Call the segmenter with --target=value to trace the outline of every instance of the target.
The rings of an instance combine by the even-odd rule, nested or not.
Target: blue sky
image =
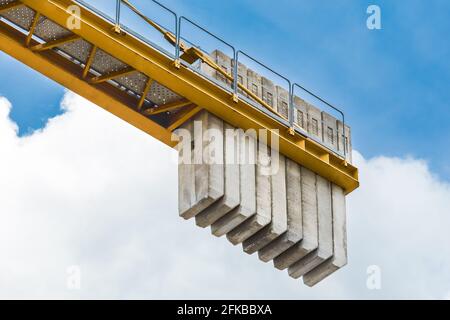
[[[162,2],[180,14],[188,16],[243,50],[268,64],[291,79],[302,84],[343,109],[353,130],[354,147],[368,157],[379,155],[398,156],[409,155],[428,160],[433,171],[446,179],[450,178],[450,166],[446,160],[449,155],[450,84],[450,42],[446,41],[450,27],[447,15],[450,10],[450,2],[444,0],[424,1],[417,0],[381,1],[342,1],[237,0],[219,1],[191,0],[166,0]],[[6,96],[13,103],[12,118],[19,124],[21,134],[26,134],[43,126],[48,118],[60,113],[59,104],[65,90],[0,52],[0,95]],[[382,13],[382,30],[371,31],[366,28],[366,9],[371,4],[380,5]],[[136,4],[142,8],[148,8],[147,1],[135,0]],[[90,0],[91,3],[108,3],[103,0]]]

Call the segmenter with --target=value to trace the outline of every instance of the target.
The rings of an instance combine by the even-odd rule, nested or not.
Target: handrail
[[[291,81],[286,77],[275,71],[271,68],[247,54],[241,50],[238,50],[235,57],[234,72],[234,84],[235,94],[237,94],[238,82],[238,70],[239,58],[239,54],[243,55],[254,62],[260,65],[287,82],[289,86],[289,112],[288,119],[292,129],[293,127],[293,112],[291,112],[292,108],[292,90]]]
[[[121,6],[122,2],[125,5],[137,15],[147,23],[149,24],[159,32],[164,35],[165,39],[170,42],[174,45],[176,41],[176,39],[178,32],[178,17],[177,13],[155,0],[150,0],[154,3],[164,9],[168,12],[174,17],[175,35],[169,30],[158,23],[152,20],[145,15],[140,11],[128,0],[117,0],[116,11],[116,22],[115,31],[120,33],[120,22]]]
[[[345,130],[345,114],[341,110],[334,106],[329,103],[323,99],[297,83],[292,84],[292,95],[294,95],[296,87],[304,91],[310,95],[323,103],[337,112],[342,116],[343,129],[344,143],[344,157],[346,157],[346,150],[345,141],[346,137]]]
[[[236,49],[230,44],[216,35],[212,33],[203,27],[184,16],[180,16],[179,19],[178,25],[177,44],[176,42],[177,48],[176,59],[180,59],[180,48],[181,30],[182,22],[183,20],[188,22],[206,33],[215,39],[222,43],[228,47],[232,50],[234,57],[236,54]]]
[[[345,116],[343,112],[328,102],[297,83],[292,83],[289,79],[241,50],[237,50],[230,44],[218,36],[212,33],[203,27],[184,16],[178,17],[177,13],[155,0],[150,0],[173,15],[175,19],[175,34],[174,34],[156,22],[150,19],[142,13],[128,0],[117,0],[116,11],[116,31],[120,32],[120,24],[121,6],[122,2],[132,10],[136,14],[153,27],[164,35],[165,39],[175,46],[175,58],[174,63],[176,67],[180,67],[181,51],[185,52],[189,49],[182,40],[190,44],[195,49],[202,51],[199,46],[195,45],[191,42],[181,36],[181,28],[183,21],[188,22],[201,30],[230,48],[233,52],[234,63],[232,75],[231,75],[219,68],[205,56],[199,56],[200,59],[215,69],[233,83],[233,96],[236,101],[238,98],[238,89],[242,90],[259,103],[274,113],[278,113],[266,103],[247,88],[239,83],[238,78],[239,55],[242,55],[263,67],[287,82],[289,86],[289,99],[288,118],[291,134],[295,133],[294,124],[294,102],[295,88],[299,88],[337,112],[342,116],[344,144],[344,159],[347,155],[345,124]]]

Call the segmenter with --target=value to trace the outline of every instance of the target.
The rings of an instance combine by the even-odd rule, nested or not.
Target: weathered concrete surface
[[[262,100],[265,102],[275,110],[277,110],[277,94],[274,83],[270,80],[264,77],[262,77]]]
[[[303,222],[303,239],[281,254],[274,259],[274,264],[277,269],[284,270],[314,250],[318,248],[318,217],[317,204],[316,181],[316,174],[309,170],[302,167],[301,170],[301,202]]]
[[[277,109],[278,113],[284,117],[285,119],[289,119],[289,92],[285,89],[279,86],[276,86],[277,96]]]
[[[267,145],[263,143],[258,143],[256,171],[256,214],[246,220],[231,231],[227,235],[228,240],[234,245],[242,243],[271,222],[271,214],[272,210],[271,201],[271,176],[264,172],[264,171],[271,162],[269,149]]]
[[[308,115],[308,132],[311,136],[311,137],[316,139],[320,141],[323,141],[323,136],[321,118],[322,118],[321,111],[322,110],[320,110],[314,106],[308,103],[306,103],[306,107]]]
[[[225,180],[224,191],[224,196],[220,199],[204,210],[195,217],[197,225],[204,228],[210,226],[222,217],[240,204],[240,184],[239,177],[240,173],[239,164],[239,135],[233,133],[235,132],[233,127],[225,123],[224,126],[224,142],[223,146],[224,150],[224,176]]]
[[[295,106],[294,111],[294,120],[297,127],[301,129],[303,132],[307,132],[307,126],[308,128],[307,119],[307,115],[306,102],[302,99],[296,96],[295,95],[293,101]]]
[[[260,260],[267,262],[273,260],[275,267],[281,270],[288,268],[289,275],[296,279],[302,277],[306,285],[313,286],[347,264],[346,220],[345,196],[342,189],[280,154],[279,171],[273,175],[267,175],[267,166],[273,166],[273,158],[266,145],[256,141],[256,133],[245,134],[204,111],[180,128],[189,133],[186,137],[176,131],[184,146],[179,156],[185,160],[184,149],[189,150],[188,163],[179,163],[179,214],[186,219],[194,217],[198,226],[203,227],[211,226],[211,232],[217,236],[227,235],[228,240],[235,245],[242,243],[244,251],[249,254],[258,253]],[[294,101],[298,107],[294,114],[296,125],[303,127],[334,150],[342,151],[346,146],[351,153],[351,140],[345,141],[342,136],[344,131],[350,136],[349,128],[331,116],[319,110],[296,96]],[[240,74],[249,75],[250,79],[243,77],[242,81],[250,87],[253,82],[257,85],[253,88],[269,103],[273,87],[269,81],[244,66],[239,66]],[[282,104],[284,92],[275,86],[276,95],[274,105]],[[229,61],[216,56],[216,60],[228,65]],[[228,136],[225,132],[231,130],[238,134]],[[318,120],[314,126],[311,120]],[[347,159],[351,159],[351,154],[347,154]]]
[[[334,151],[338,151],[338,136],[337,119],[335,118],[331,115],[325,112],[322,112],[322,118],[324,134],[323,135],[323,143],[327,146],[332,150]]]
[[[218,50],[213,51],[213,56],[215,60],[215,61],[220,68],[228,74],[232,74],[232,60],[229,56]],[[223,75],[217,71],[216,72],[216,78],[228,86],[231,86],[231,81],[229,80]]]
[[[178,198],[179,212],[180,216],[186,216],[189,211],[195,203],[195,169],[193,163],[193,151],[191,148],[193,141],[193,122],[184,123],[175,133],[180,137],[181,140],[178,146],[179,157],[178,172]]]
[[[288,228],[286,232],[259,251],[259,258],[265,262],[272,260],[281,253],[285,251],[301,240],[303,236],[303,224],[301,200],[301,170],[299,165],[295,162],[287,158],[286,159],[286,184],[287,206],[287,216]]]
[[[232,230],[250,217],[256,214],[256,159],[254,158],[256,155],[256,140],[254,136],[244,134],[243,130],[238,130],[239,138],[239,152],[240,162],[239,167],[240,173],[239,178],[240,202],[239,206],[232,210],[224,216],[212,224],[211,231],[215,236],[221,237]]]
[[[248,69],[247,72],[247,85],[249,90],[260,98],[262,98],[262,79],[261,75],[250,69]]]
[[[189,219],[194,217],[224,195],[224,178],[223,155],[223,121],[205,111],[203,111],[196,116],[194,120],[194,152],[195,200],[191,205],[189,209],[179,213],[183,218]],[[192,185],[189,179],[188,184]],[[181,185],[185,182],[180,181]]]
[[[304,275],[303,280],[306,285],[313,286],[327,277],[347,264],[347,245],[346,222],[346,209],[345,196],[342,188],[333,184],[332,185],[332,197],[333,219],[333,246],[334,252],[333,257],[320,265],[316,268]]]
[[[332,257],[333,253],[333,243],[332,208],[331,185],[329,181],[320,176],[317,176],[317,196],[318,218],[318,237],[319,241],[317,249],[306,256],[289,267],[289,275],[292,277],[297,279],[315,268],[328,259]]]
[[[338,147],[340,152],[344,154],[344,150],[346,154],[346,160],[350,163],[352,163],[352,145],[351,132],[351,128],[346,125],[344,128],[342,121],[337,121],[338,132]],[[345,139],[344,136],[344,131],[345,133]]]
[[[272,211],[272,218],[270,224],[243,242],[243,248],[246,253],[252,254],[266,246],[275,239],[287,231],[288,224],[287,223],[287,210],[286,187],[286,181],[285,158],[281,153],[279,156],[279,169],[271,175],[271,179]],[[272,249],[275,252],[279,252],[281,248],[277,247]]]
[[[238,83],[242,84],[246,89],[248,86],[248,82],[247,75],[248,71],[247,67],[243,64],[239,62],[238,65]],[[238,93],[243,94],[244,96],[248,96],[247,95],[242,89],[238,89]],[[234,69],[235,62],[234,58],[232,61],[232,66]]]

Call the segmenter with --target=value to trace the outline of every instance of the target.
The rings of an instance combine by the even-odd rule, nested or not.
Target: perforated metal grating
[[[34,36],[46,42],[52,41],[64,38],[73,34],[72,32],[54,22],[46,17],[41,16],[34,30]],[[82,39],[71,42],[65,43],[55,48],[56,51],[63,52],[62,56],[68,59],[80,62],[84,65],[87,61],[93,45]],[[90,69],[99,75],[102,75],[123,70],[129,66],[98,48]],[[22,5],[5,11],[0,14],[5,19],[23,29],[29,31],[33,22],[36,12],[25,5]],[[145,99],[156,105],[162,105],[182,100],[182,97],[155,81]],[[115,82],[138,95],[142,94],[149,78],[140,72],[136,72],[112,79]],[[0,0],[0,6],[16,1],[14,0]]]
[[[47,18],[45,18],[39,22],[36,27],[35,30],[34,34],[45,41],[52,41],[66,37],[73,34],[72,33],[72,32],[60,26]]]
[[[127,65],[115,58],[100,49],[98,49],[96,53],[95,58],[92,64],[92,68],[98,72],[102,74],[105,74],[118,71],[123,70],[127,68]]]
[[[137,72],[113,79],[115,81],[127,88],[135,92],[136,93],[141,94],[144,90],[146,84],[148,80],[148,77],[141,73],[136,71]]]
[[[64,44],[57,48],[61,50],[72,57],[85,64],[89,56],[92,46],[90,43],[82,39],[80,39],[75,41]]]
[[[1,13],[0,14],[2,16],[6,19],[23,29],[29,30],[35,15],[35,11],[28,7],[24,6],[20,6],[15,8],[10,9]],[[0,0],[0,5],[9,3],[13,1]],[[7,1],[3,3],[2,1]]]
[[[14,2],[16,0],[0,0],[0,5],[6,5],[6,4]]]
[[[151,101],[157,105],[162,105],[173,102],[182,100],[183,98],[167,88],[156,82],[152,84],[151,89],[147,96],[147,99]]]
[[[92,64],[92,68],[102,74],[123,70],[127,68],[128,66],[102,50],[99,49]],[[184,99],[183,98],[167,88],[155,82],[153,83],[150,91],[147,97],[147,99],[157,105],[162,105],[177,101]],[[143,91],[148,78],[140,72],[137,72],[113,79],[119,84],[136,93],[141,94]]]

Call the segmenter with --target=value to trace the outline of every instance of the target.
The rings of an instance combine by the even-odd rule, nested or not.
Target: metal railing
[[[129,0],[116,0],[116,15],[115,26],[117,30],[121,30],[121,8],[122,4],[126,5],[140,17],[159,31],[165,35],[163,36],[175,46],[175,53],[173,57],[175,65],[180,62],[183,40],[199,49],[201,46],[195,45],[186,38],[182,36],[182,29],[183,23],[188,23],[194,26],[201,31],[228,47],[233,52],[234,66],[232,66],[232,86],[231,91],[235,96],[239,96],[238,68],[241,56],[245,57],[286,81],[289,87],[288,120],[289,129],[310,138],[310,135],[295,128],[294,111],[295,107],[294,104],[295,88],[300,89],[324,104],[326,106],[339,113],[342,118],[343,146],[343,154],[344,160],[347,156],[345,118],[344,112],[309,90],[287,78],[253,57],[240,50],[236,50],[236,48],[223,39],[207,30],[203,27],[184,16],[178,17],[177,13],[155,0],[150,0],[154,3],[174,17],[175,24],[174,25],[175,34],[173,34],[166,28],[154,21],[148,18],[134,7]],[[323,146],[336,154],[336,150],[331,150],[326,144],[319,142]],[[280,121],[277,117],[272,117],[286,126],[285,121]]]

